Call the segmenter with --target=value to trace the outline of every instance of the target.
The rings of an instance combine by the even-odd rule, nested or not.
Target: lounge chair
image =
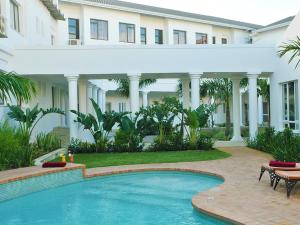
[[[285,181],[286,185],[287,192],[287,196],[289,199],[291,192],[297,183],[299,180],[300,182],[300,171],[282,171],[276,170],[275,173],[275,182],[274,189],[275,191],[278,184],[278,182],[282,179]]]
[[[297,163],[296,167],[273,167],[268,165],[270,164],[266,163],[261,166],[261,170],[259,178],[259,182],[260,181],[265,171],[267,171],[269,172],[270,180],[270,185],[273,186],[276,177],[275,172],[276,171],[300,171],[300,165],[298,164]]]

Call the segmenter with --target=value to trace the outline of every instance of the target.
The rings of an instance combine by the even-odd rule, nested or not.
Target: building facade
[[[232,78],[233,83],[232,120],[234,127],[234,140],[241,140],[240,125],[248,122],[252,138],[256,134],[258,125],[264,120],[264,100],[257,97],[257,78],[262,77],[269,80],[271,88],[271,124],[279,130],[287,126],[298,132],[298,114],[299,110],[298,83],[299,72],[287,63],[287,59],[278,59],[276,52],[281,41],[293,39],[300,32],[297,26],[300,21],[299,16],[289,18],[264,27],[259,25],[190,13],[119,1],[89,0],[34,0],[30,1],[20,0],[0,0],[0,69],[4,71],[13,71],[29,77],[37,82],[39,93],[29,106],[33,106],[38,103],[42,107],[59,107],[67,112],[71,109],[78,109],[84,113],[92,111],[88,98],[93,98],[103,110],[128,111],[135,112],[140,108],[160,99],[164,96],[177,96],[176,89],[178,80],[182,80],[183,94],[182,100],[185,107],[197,108],[200,104],[199,87],[200,79],[220,77]],[[41,126],[36,128],[36,131],[50,132],[54,127],[70,127],[70,137],[83,137],[79,133],[72,114],[68,114],[67,117],[54,115],[46,118]],[[120,78],[129,79],[130,87],[130,98],[115,96],[115,85],[108,80]],[[157,83],[142,90],[139,89],[139,79],[158,79]],[[246,91],[240,90],[239,81],[247,77],[249,85]],[[221,124],[223,113],[220,105],[217,119]],[[6,106],[2,104],[0,114],[5,118]]]

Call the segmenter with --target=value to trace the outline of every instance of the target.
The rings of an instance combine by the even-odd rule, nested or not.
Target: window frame
[[[90,39],[97,40],[101,40],[108,41],[109,39],[109,25],[107,20],[98,19],[90,18]],[[103,35],[99,35],[100,25],[100,23],[105,23],[106,25],[106,35],[103,39],[102,36]],[[97,30],[96,34],[97,34],[95,39],[92,35],[92,23],[97,25]]]
[[[80,30],[79,23],[79,19],[75,18],[68,18],[68,32],[70,41],[72,39],[72,40],[74,39],[79,40],[80,38]],[[75,26],[71,26],[71,27],[75,28],[75,32],[76,30],[75,34],[73,33],[71,34],[76,36],[74,37],[76,38],[70,38],[70,27],[69,21],[71,20],[76,21],[76,22]]]
[[[20,30],[20,9],[19,5],[16,1],[12,0],[10,0],[10,27],[14,30],[18,32],[20,32],[21,28]]]
[[[155,29],[155,44],[163,44],[163,30],[161,29]]]
[[[287,127],[293,130],[299,130],[299,126],[298,103],[298,82],[295,80],[291,81],[290,81],[282,83],[282,121],[283,127]],[[293,89],[293,98],[294,116],[294,120],[291,120],[291,117],[290,112],[291,114],[290,108],[291,104],[290,103],[291,98],[290,93],[290,86],[288,85],[292,84],[292,82],[294,86]],[[292,125],[290,124],[294,124],[294,128],[290,126]]]
[[[208,34],[206,33],[197,32],[195,33],[196,39],[196,44],[208,44]],[[198,41],[197,36],[200,35],[201,35],[201,39],[202,43],[197,43]],[[203,41],[203,39],[205,36],[205,41]]]
[[[187,32],[183,30],[174,29],[173,32],[173,39],[174,45],[182,45],[187,44]],[[184,43],[180,43],[180,33],[183,33],[184,35]],[[177,33],[178,35],[178,42],[179,43],[175,42],[175,37]]]
[[[216,36],[213,36],[212,39],[212,44],[216,44]]]
[[[146,45],[147,43],[147,28],[145,27],[140,27],[140,34],[141,38],[140,36],[141,42],[141,44]],[[142,30],[144,30],[144,35],[142,35]],[[144,37],[144,42],[142,38],[142,37]]]
[[[222,37],[221,40],[221,44],[228,44],[228,38],[224,37]]]
[[[119,42],[126,43],[135,43],[136,41],[136,37],[135,37],[136,35],[135,24],[126,23],[122,22],[119,22]],[[126,39],[125,41],[121,40],[121,27],[122,25],[126,25]],[[133,26],[130,29],[134,28],[133,29],[133,41],[129,41],[130,37],[129,39],[129,26]]]

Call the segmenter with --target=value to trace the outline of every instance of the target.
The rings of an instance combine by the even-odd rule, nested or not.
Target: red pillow
[[[44,168],[49,168],[60,167],[64,167],[66,166],[66,162],[44,162],[42,166]]]
[[[296,167],[296,162],[289,162],[273,161],[274,160],[270,161],[269,166],[274,167]]]

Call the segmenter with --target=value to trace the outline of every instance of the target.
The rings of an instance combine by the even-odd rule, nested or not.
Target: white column
[[[240,78],[234,78],[232,79],[233,87],[232,91],[233,97],[233,136],[231,140],[232,141],[242,141],[240,125],[240,96],[241,98],[240,91]]]
[[[88,105],[87,98],[88,100],[87,85],[87,80],[80,80],[78,81],[79,91],[79,108],[80,112],[84,113],[85,114],[87,113]]]
[[[92,97],[95,102],[97,102],[97,97],[98,87],[95,85],[93,85],[92,88]]]
[[[93,109],[92,104],[90,98],[94,97],[93,96],[93,85],[90,83],[88,83],[87,88],[88,89],[87,92],[87,101],[86,99],[87,103],[87,113],[89,113],[93,114]]]
[[[190,73],[191,85],[191,109],[193,110],[197,109],[200,105],[200,78],[202,74],[203,73]]]
[[[259,95],[258,98],[258,124],[261,125],[263,124],[263,99],[261,95]]]
[[[258,116],[257,103],[257,79],[258,75],[256,74],[249,74],[247,75],[248,79],[248,83],[249,89],[248,88],[249,102],[249,128],[250,138],[255,138],[256,135],[258,130],[257,120],[258,122],[257,114]]]
[[[106,91],[104,90],[102,90],[102,111],[105,112],[106,110]]]
[[[130,102],[130,109],[133,114],[139,111],[139,81],[141,74],[137,73],[130,73],[129,75],[128,73],[129,82]]]
[[[103,105],[102,107],[103,98],[102,93],[103,95],[102,89],[99,88],[97,94],[97,103],[101,109],[102,111],[102,109]]]
[[[147,108],[148,104],[148,93],[150,92],[146,91],[144,91],[142,92],[143,100],[143,108]]]
[[[75,114],[70,112],[70,110],[78,110],[78,91],[77,82],[79,75],[75,74],[65,75],[68,81],[69,99],[69,117],[70,135],[70,140],[73,138],[78,138],[78,128],[77,124],[73,121],[76,119],[76,115]]]
[[[190,106],[190,79],[188,78],[184,78],[180,81],[182,81],[182,98],[183,108],[188,109]]]

